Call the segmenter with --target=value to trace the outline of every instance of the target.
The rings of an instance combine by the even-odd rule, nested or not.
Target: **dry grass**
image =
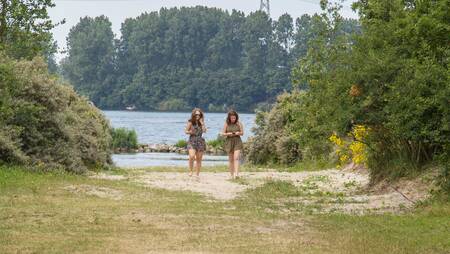
[[[64,174],[47,174],[31,173],[20,169],[0,168],[0,253],[382,253],[446,253],[450,248],[450,243],[446,242],[450,225],[449,204],[421,208],[415,212],[402,215],[373,215],[359,216],[332,214],[320,215],[308,215],[306,207],[298,207],[290,212],[285,211],[286,207],[280,206],[277,200],[293,197],[299,192],[296,186],[282,181],[270,182],[248,191],[239,198],[222,202],[214,201],[194,192],[184,191],[172,191],[142,186],[126,179],[114,181]]]
[[[50,175],[30,173],[18,170],[13,175],[3,170],[2,175],[9,175],[7,181],[3,181],[0,188],[2,194],[0,198],[0,253],[224,253],[259,253],[263,252],[294,253],[300,249],[310,248],[310,254],[319,249],[309,245],[320,246],[306,219],[302,218],[289,219],[283,216],[262,216],[251,214],[251,207],[237,207],[227,203],[210,202],[199,195],[188,192],[168,191],[138,186],[125,181],[112,181],[92,179],[81,176],[63,175]],[[110,197],[110,193],[120,193],[120,198]]]

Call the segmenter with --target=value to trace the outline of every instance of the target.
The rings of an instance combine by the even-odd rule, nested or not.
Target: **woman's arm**
[[[205,123],[204,124],[204,119],[199,120],[201,121],[202,132],[205,133],[206,133],[207,129]]]
[[[228,136],[231,134],[226,132],[227,127],[227,123],[225,123],[223,129],[221,133],[222,136]]]
[[[192,134],[191,127],[192,127],[192,123],[190,122],[188,122],[186,127],[185,130],[185,134],[190,135]]]

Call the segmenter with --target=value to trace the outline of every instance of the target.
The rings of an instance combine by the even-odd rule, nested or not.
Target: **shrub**
[[[293,108],[294,102],[300,97],[299,93],[294,92],[291,94],[285,93],[279,96],[275,105],[269,112],[258,112],[256,118],[256,126],[254,130],[255,136],[251,138],[247,141],[247,160],[252,163],[257,164],[274,163],[291,164],[301,160],[302,157],[298,141],[296,140],[294,135],[289,127],[292,123]]]
[[[181,148],[186,148],[187,146],[187,141],[183,139],[179,140],[175,145],[176,147]]]
[[[218,135],[216,139],[212,140],[209,140],[207,143],[207,145],[212,147],[216,149],[220,149],[223,148],[225,140],[224,136]]]
[[[347,134],[348,138],[341,138],[335,133],[329,137],[330,141],[335,144],[336,147],[335,152],[339,159],[339,167],[344,165],[351,161],[356,164],[365,165],[367,164],[367,158],[368,148],[366,144],[368,141],[369,129],[362,125],[355,125],[352,130],[352,131]]]
[[[76,94],[70,86],[62,84],[57,78],[49,74],[44,59],[38,58],[31,61],[16,61],[3,56],[0,51],[0,162],[26,164],[44,164],[50,168],[63,167],[70,171],[77,172],[82,172],[89,168],[106,166],[111,163],[111,137],[109,133],[109,124],[100,110],[94,107],[85,99]]]
[[[129,130],[125,128],[112,128],[111,131],[112,141],[112,145],[114,149],[118,148],[129,149],[137,149],[138,147],[137,135],[135,131],[136,130]]]

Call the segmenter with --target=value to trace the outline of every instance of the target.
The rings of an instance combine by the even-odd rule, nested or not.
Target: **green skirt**
[[[227,137],[224,144],[224,149],[227,153],[231,153],[238,150],[242,150],[243,146],[243,144],[241,139],[238,135],[237,137]]]

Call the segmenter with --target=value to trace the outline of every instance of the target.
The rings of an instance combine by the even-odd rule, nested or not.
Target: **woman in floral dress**
[[[198,177],[200,172],[202,160],[203,153],[206,148],[205,140],[201,135],[206,132],[207,129],[204,122],[204,115],[201,109],[197,108],[194,108],[191,115],[191,119],[189,120],[185,129],[185,133],[189,136],[188,144],[189,160],[189,176],[193,176],[194,161],[196,161],[196,176]]]

